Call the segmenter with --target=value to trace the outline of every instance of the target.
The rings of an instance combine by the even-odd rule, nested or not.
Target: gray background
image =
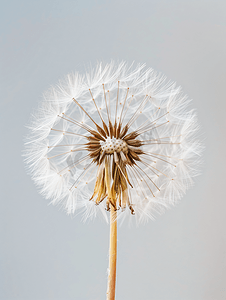
[[[87,63],[95,64],[97,60],[123,59],[129,61],[146,62],[148,66],[162,72],[183,87],[184,91],[194,100],[193,105],[197,109],[206,145],[202,174],[177,207],[172,209],[145,226],[131,227],[124,225],[119,228],[118,247],[117,300],[139,299],[146,300],[226,300],[225,279],[225,186],[225,139],[226,11],[225,0],[205,1],[196,0],[178,1],[173,0],[147,1],[103,1],[99,0],[71,1],[67,0],[53,1],[9,0],[1,2],[1,95],[0,104],[1,162],[0,183],[1,187],[0,268],[0,300],[45,300],[49,299],[64,300],[94,300],[105,299],[107,280],[106,270],[108,263],[108,225],[100,220],[85,223],[81,222],[81,216],[69,217],[55,207],[47,205],[47,201],[39,195],[30,177],[26,175],[22,158],[23,138],[27,133],[26,125],[31,113],[37,106],[45,90],[65,75],[75,70],[82,72]]]

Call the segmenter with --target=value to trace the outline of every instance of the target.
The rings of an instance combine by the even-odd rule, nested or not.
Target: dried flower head
[[[123,62],[119,64],[112,63],[98,66],[85,75],[74,74],[69,76],[55,87],[50,89],[44,96],[44,100],[37,112],[33,117],[26,147],[26,161],[35,183],[41,188],[41,192],[46,198],[51,199],[53,204],[60,204],[69,213],[74,213],[77,208],[82,208],[85,213],[85,218],[96,215],[99,210],[107,219],[107,211],[111,208],[118,211],[118,217],[124,216],[128,211],[139,220],[144,220],[153,217],[156,212],[160,213],[178,201],[192,183],[192,177],[197,176],[197,168],[202,148],[196,137],[198,129],[195,112],[187,108],[190,101],[174,83],[166,81],[165,77],[142,65],[128,66]]]

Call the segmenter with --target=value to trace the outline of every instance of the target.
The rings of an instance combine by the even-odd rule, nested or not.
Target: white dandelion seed
[[[161,213],[176,203],[193,183],[193,179],[198,173],[202,145],[197,137],[199,128],[194,110],[188,108],[190,101],[174,83],[167,81],[165,77],[142,65],[128,66],[123,62],[119,64],[111,63],[105,65],[101,64],[83,76],[77,73],[68,77],[46,93],[43,101],[37,112],[33,117],[30,127],[30,133],[27,139],[25,153],[27,165],[34,181],[40,189],[41,194],[53,203],[61,206],[70,214],[80,209],[84,212],[84,219],[95,217],[100,212],[108,222],[108,211],[110,211],[110,241],[108,286],[107,299],[111,300],[115,299],[115,288],[117,245],[117,219],[130,215],[139,222],[154,218],[157,213]]]
[[[202,147],[197,137],[198,127],[194,110],[188,110],[188,105],[190,101],[174,83],[167,81],[165,77],[156,73],[151,69],[145,69],[145,65],[128,66],[123,62],[118,65],[113,62],[106,65],[100,64],[84,76],[78,74],[70,75],[55,87],[50,89],[44,96],[44,100],[32,120],[30,127],[30,133],[27,139],[25,154],[28,167],[34,181],[40,189],[41,194],[55,204],[61,205],[69,214],[73,213],[78,209],[84,209],[84,219],[94,216],[100,211],[107,221],[107,211],[111,203],[118,212],[118,217],[124,217],[129,210],[139,222],[154,217],[156,213],[161,213],[167,208],[173,205],[183,196],[187,189],[193,182],[192,178],[198,174],[197,168],[199,164]],[[114,200],[108,195],[107,186],[105,182],[106,168],[106,162],[109,167],[109,183],[114,194]]]

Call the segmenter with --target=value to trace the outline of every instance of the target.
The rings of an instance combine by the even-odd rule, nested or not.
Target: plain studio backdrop
[[[70,217],[56,207],[51,206],[38,192],[30,177],[26,175],[24,163],[21,154],[24,147],[24,137],[29,131],[25,128],[31,114],[37,107],[43,92],[65,75],[76,70],[82,73],[87,66],[101,60],[108,63],[111,59],[141,62],[165,74],[167,78],[177,82],[193,100],[192,107],[197,109],[206,149],[203,156],[202,175],[196,178],[195,184],[177,206],[145,225],[129,227],[126,223],[119,227],[117,281],[117,300],[226,300],[225,269],[225,201],[225,128],[226,22],[226,1],[188,0],[155,0],[75,1],[65,0],[51,1],[1,0],[1,99],[0,107],[1,175],[0,277],[0,300],[96,300],[105,299],[107,284],[109,225],[99,219],[84,224],[81,220],[81,215]]]

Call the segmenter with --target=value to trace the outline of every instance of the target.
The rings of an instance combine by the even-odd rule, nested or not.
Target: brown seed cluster
[[[132,186],[128,177],[127,166],[132,166],[136,164],[136,161],[140,160],[140,156],[143,152],[140,147],[142,146],[142,142],[136,139],[139,134],[134,131],[128,134],[128,124],[122,128],[121,123],[112,125],[111,120],[108,127],[104,121],[103,124],[103,128],[96,124],[97,131],[90,131],[91,135],[86,138],[90,141],[86,144],[89,155],[98,166],[98,169],[94,192],[90,200],[94,200],[97,205],[107,198],[106,201],[107,210],[110,210],[111,205],[115,210],[119,208],[123,210],[128,206],[133,214],[135,213],[129,198],[128,185]]]

